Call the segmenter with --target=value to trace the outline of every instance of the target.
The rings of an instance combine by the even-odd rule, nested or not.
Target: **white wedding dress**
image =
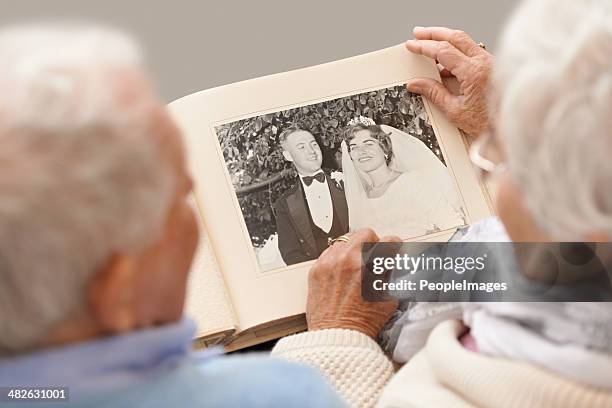
[[[349,214],[349,224],[351,231],[366,227],[371,228],[380,236],[394,235],[404,239],[415,238],[437,231],[459,227],[465,224],[464,212],[452,178],[448,170],[433,152],[418,139],[390,126],[380,125],[390,136],[394,156],[388,166],[402,174],[389,185],[383,196],[375,198],[367,197],[365,186],[371,183],[368,175],[355,167],[344,141],[342,147],[342,160],[345,190]]]

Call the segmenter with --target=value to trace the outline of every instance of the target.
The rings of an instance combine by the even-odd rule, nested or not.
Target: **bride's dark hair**
[[[372,138],[378,141],[384,153],[387,166],[393,158],[393,153],[391,140],[389,136],[392,133],[387,133],[378,125],[367,125],[360,123],[349,125],[343,130],[343,137],[350,152],[350,143],[355,136],[355,133],[362,130],[369,130]]]

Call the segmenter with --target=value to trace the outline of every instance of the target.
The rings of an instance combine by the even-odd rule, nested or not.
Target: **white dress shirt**
[[[302,179],[303,176],[299,176],[304,189],[307,202],[313,222],[326,233],[330,232],[333,222],[333,206],[331,196],[328,185],[327,176],[323,183],[313,179],[311,186],[307,186]]]

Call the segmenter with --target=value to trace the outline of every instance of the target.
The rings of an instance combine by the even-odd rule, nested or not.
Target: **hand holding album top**
[[[432,58],[443,67],[440,73],[443,77],[455,77],[459,84],[459,95],[455,95],[441,83],[430,78],[416,78],[407,83],[408,90],[420,94],[428,99],[444,112],[451,121],[464,131],[473,137],[477,137],[489,128],[489,121],[487,105],[487,90],[494,59],[492,55],[484,49],[484,46],[478,44],[465,32],[442,27],[415,27],[413,33],[416,39],[406,41],[405,47],[411,52]]]
[[[375,339],[384,325],[392,315],[397,306],[397,301],[379,302],[368,302],[363,300],[361,294],[361,266],[362,260],[361,247],[363,243],[388,242],[402,242],[399,237],[386,237],[379,240],[375,232],[370,229],[363,229],[351,234],[348,241],[338,241],[323,252],[309,273],[307,306],[306,315],[309,330],[340,328],[357,330]]]

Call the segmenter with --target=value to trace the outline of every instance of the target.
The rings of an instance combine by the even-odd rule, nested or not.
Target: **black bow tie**
[[[315,180],[321,183],[325,182],[325,176],[323,172],[319,172],[312,176],[308,176],[302,177],[302,179],[306,185],[306,186],[310,186],[313,182],[313,180]]]

